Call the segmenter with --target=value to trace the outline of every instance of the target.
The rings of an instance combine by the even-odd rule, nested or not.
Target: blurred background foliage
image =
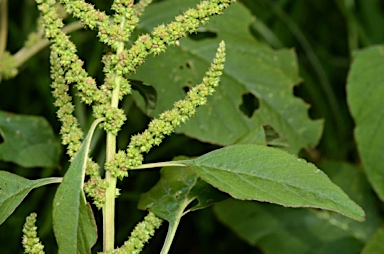
[[[253,14],[253,21],[247,28],[258,41],[266,44],[275,49],[293,48],[297,55],[302,82],[294,90],[296,96],[303,98],[310,106],[309,114],[312,119],[324,119],[324,131],[319,144],[311,150],[302,151],[302,156],[320,165],[324,161],[341,161],[355,164],[359,162],[353,135],[354,124],[347,106],[345,84],[354,50],[384,42],[384,2],[379,0],[338,0],[334,1],[280,0],[239,0]],[[171,253],[283,253],[271,247],[268,241],[280,241],[278,230],[273,239],[261,243],[241,240],[241,231],[234,230],[236,234],[217,220],[217,215],[225,223],[224,213],[219,213],[220,209],[238,209],[235,204],[224,205],[220,204],[213,209],[205,209],[188,216],[182,221]],[[16,113],[44,116],[48,121],[59,138],[59,124],[56,118],[49,85],[49,51],[47,47],[22,65],[17,76],[10,80],[3,80],[0,84],[0,110]],[[46,253],[56,253],[56,248],[51,225],[51,201],[57,186],[45,186],[32,192],[0,228],[1,253],[21,253],[21,229],[26,216],[34,210],[38,213],[39,234],[45,246]],[[145,213],[136,209],[139,194],[146,191],[159,179],[158,171],[148,171],[140,174],[133,172],[128,179],[118,184],[125,189],[117,204],[117,243],[122,243],[134,225],[142,218]],[[23,46],[28,34],[36,30],[36,21],[39,15],[34,1],[30,0],[9,1],[9,22],[7,50],[14,54]],[[153,150],[146,158],[147,162],[169,160],[178,155],[196,156],[215,149],[216,145],[201,142],[181,134],[175,134],[165,140],[162,146]],[[95,40],[95,32],[82,30],[71,33],[71,39],[77,44],[80,57],[86,62],[85,66],[89,74],[102,81],[102,66],[99,60],[105,47]],[[130,135],[144,129],[149,119],[130,97],[121,102],[129,117],[127,122],[119,137],[119,145],[122,149],[127,145]],[[62,176],[63,170],[68,167],[67,157],[63,151],[59,166],[52,168],[25,169],[12,163],[0,162],[0,169],[12,172],[31,179],[52,176]],[[336,242],[333,247],[316,253],[359,253],[366,239],[357,238]],[[94,155],[100,163],[104,160],[103,135],[100,131],[93,145]],[[77,114],[84,129],[88,129],[90,122],[88,109],[75,101]],[[163,226],[144,253],[156,253],[166,233]],[[320,239],[322,234],[327,234],[327,228],[310,234],[314,234],[310,248],[315,248],[322,242],[313,239]],[[253,204],[270,213],[286,209],[268,204]],[[111,1],[91,1],[99,8],[107,11]],[[372,209],[377,224],[381,221],[377,203]],[[368,187],[364,187],[366,192],[372,197],[371,205],[378,202]],[[246,211],[247,207],[239,208],[238,215]],[[96,212],[96,218],[100,224],[101,214]],[[94,250],[100,250],[102,246],[96,246]],[[286,248],[293,247],[287,242]],[[299,209],[298,213],[308,213]],[[307,221],[309,229],[312,223]],[[266,214],[265,220],[271,219]],[[321,226],[314,222],[313,226]],[[264,221],[268,229],[268,222]]]

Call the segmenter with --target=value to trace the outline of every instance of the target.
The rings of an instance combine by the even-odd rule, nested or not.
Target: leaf
[[[364,254],[375,254],[384,253],[384,244],[383,246],[384,238],[384,227],[381,227],[376,233],[368,242],[361,253]]]
[[[321,166],[329,173],[332,180],[343,188],[343,190],[359,203],[367,213],[367,219],[365,223],[357,222],[333,212],[314,209],[300,209],[284,208],[276,205],[246,201],[228,200],[214,205],[214,211],[220,221],[236,233],[242,239],[251,245],[261,248],[264,253],[274,254],[291,252],[289,253],[312,253],[319,254],[360,253],[364,242],[372,236],[381,223],[380,212],[376,205],[376,200],[363,174],[357,168],[345,163],[327,162]]]
[[[32,189],[40,187],[48,184],[61,182],[61,178],[46,178],[35,180],[29,180],[20,176],[4,171],[0,171],[0,225],[10,216],[22,201]]]
[[[278,149],[257,145],[235,145],[219,149],[204,155],[196,159],[182,162],[192,167],[201,178],[220,190],[229,194],[236,199],[254,200],[274,203],[289,207],[308,207],[319,208],[334,211],[359,221],[363,221],[365,215],[363,210],[350,199],[339,187],[332,183],[326,175],[321,170],[317,169],[314,165]]]
[[[58,165],[60,153],[60,147],[48,122],[42,117],[38,116],[18,115],[3,111],[0,111],[0,133],[4,140],[4,142],[0,144],[0,160],[12,162],[20,165],[24,167],[54,167]]]
[[[348,98],[348,102],[351,112],[356,124],[354,133],[362,163],[366,174],[374,189],[382,201],[384,201],[384,163],[382,153],[384,149],[384,137],[382,134],[384,131],[384,110],[383,106],[384,86],[383,72],[384,64],[384,46],[380,45],[355,52],[354,59],[348,77],[347,92]]]
[[[137,91],[141,96],[144,101],[145,107],[145,114],[149,114],[153,111],[156,106],[157,96],[156,91],[153,87],[153,86],[145,84],[145,83],[139,80],[129,79],[130,84],[132,85],[132,89]],[[138,99],[137,96],[136,99]]]
[[[274,50],[256,41],[249,31],[249,26],[253,19],[251,14],[240,4],[234,4],[228,8],[222,16],[213,17],[210,22],[199,29],[198,34],[208,33],[214,36],[207,39],[196,40],[189,38],[180,39],[180,47],[170,47],[165,54],[148,59],[146,63],[139,68],[137,73],[134,77],[154,85],[158,95],[158,102],[156,108],[150,116],[155,116],[162,112],[171,108],[174,101],[184,98],[186,91],[193,86],[200,83],[215,53],[217,46],[221,40],[225,40],[227,47],[226,62],[220,84],[213,96],[208,99],[208,104],[198,109],[196,116],[176,131],[203,141],[223,145],[233,144],[248,132],[265,124],[271,125],[290,145],[287,150],[293,153],[298,152],[302,147],[313,146],[318,142],[322,128],[321,121],[313,121],[308,118],[307,113],[308,106],[300,99],[293,95],[293,87],[300,82],[296,58],[293,50]],[[179,1],[171,0],[149,6],[140,24],[141,32],[148,32],[155,26],[164,22],[169,22],[174,15],[193,6],[200,1],[192,0]],[[250,118],[241,111],[243,96],[250,93],[257,98],[259,106]],[[163,15],[154,15],[159,13]]]
[[[141,195],[138,206],[139,209],[147,209],[149,210],[158,216],[172,223],[178,220],[184,215],[189,212],[204,208],[209,206],[213,203],[228,198],[228,196],[220,192],[201,179],[190,169],[186,167],[165,167],[160,170],[161,177],[157,184],[149,191]]]
[[[59,250],[59,253],[90,253],[91,248],[95,243],[97,239],[97,229],[92,210],[90,206],[86,201],[83,188],[84,177],[89,148],[92,136],[96,126],[102,121],[98,118],[92,125],[81,147],[70,166],[57,190],[53,203],[53,227]]]

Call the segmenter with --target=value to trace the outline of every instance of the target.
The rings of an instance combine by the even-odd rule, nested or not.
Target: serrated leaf
[[[181,47],[170,47],[165,54],[148,59],[147,63],[140,67],[135,77],[154,85],[158,93],[158,103],[155,110],[151,115],[155,116],[164,111],[171,108],[173,102],[183,98],[190,87],[200,83],[214,55],[219,42],[224,39],[227,45],[226,62],[220,84],[215,93],[209,100],[208,104],[198,109],[197,115],[176,131],[207,142],[224,145],[233,144],[251,130],[265,124],[269,124],[284,138],[288,140],[290,146],[286,149],[295,154],[300,148],[315,145],[319,139],[322,127],[321,122],[310,120],[307,115],[307,107],[304,102],[293,95],[293,88],[300,80],[296,58],[293,50],[273,50],[255,40],[249,32],[249,25],[252,21],[252,15],[240,4],[234,4],[227,9],[224,15],[212,18],[208,24],[201,27],[199,31],[212,33],[216,37],[196,41],[189,38],[181,39]],[[147,32],[157,25],[172,19],[175,14],[194,6],[199,1],[189,0],[184,1],[170,0],[148,7],[140,25],[141,31]],[[259,101],[259,107],[250,119],[240,109],[243,94],[252,93]],[[164,12],[158,11],[163,9],[167,10]],[[155,14],[164,13],[160,16]]]
[[[84,177],[89,148],[92,136],[96,126],[102,121],[99,119],[93,123],[81,147],[77,153],[74,159],[64,177],[62,182],[58,188],[53,203],[53,227],[58,246],[59,252],[64,254],[69,253],[91,253],[91,247],[95,244],[97,238],[97,229],[92,210],[90,206],[86,201],[83,188]]]
[[[384,67],[384,46],[380,45],[359,51],[355,53],[354,58],[348,77],[347,92],[348,98],[348,102],[351,112],[356,124],[354,133],[362,163],[366,174],[374,189],[382,201],[384,201],[384,164],[382,152],[384,149],[384,137],[382,134],[384,131],[384,109],[383,105],[384,87],[383,71]]]
[[[0,171],[0,224],[2,224],[13,212],[32,189],[40,187],[48,184],[61,182],[61,178],[56,178],[54,177],[50,178],[46,178],[35,180],[29,180],[23,177],[4,171]]]
[[[204,208],[211,205],[213,203],[228,198],[228,196],[220,192],[201,179],[190,169],[186,167],[165,167],[160,170],[161,177],[157,184],[149,191],[141,195],[138,208],[144,210],[146,208],[158,216],[172,223],[178,220],[188,212]]]
[[[18,115],[0,110],[0,133],[5,142],[0,144],[0,160],[12,162],[25,167],[53,167],[57,166],[60,154],[60,147],[48,122],[42,117],[38,116]]]
[[[129,81],[131,85],[133,90],[137,91],[141,96],[144,101],[145,107],[145,112],[146,114],[150,114],[154,109],[156,107],[157,95],[156,91],[153,86],[146,84],[143,82],[139,80],[129,79]],[[136,98],[137,100],[137,95]]]
[[[251,200],[274,203],[289,207],[308,207],[319,208],[334,211],[359,221],[363,221],[365,216],[364,211],[345,194],[337,185],[333,184],[325,174],[313,165],[281,150],[264,146],[256,145],[235,145],[219,149],[192,160],[182,162],[192,167],[195,172],[203,179],[220,190],[229,194],[236,199]]]
[[[319,254],[360,253],[364,242],[372,236],[381,223],[380,213],[376,206],[376,200],[363,174],[356,168],[345,163],[327,162],[321,166],[330,174],[330,178],[362,206],[367,213],[367,219],[365,223],[357,222],[333,212],[314,209],[296,209],[280,207],[276,205],[246,201],[229,200],[214,205],[214,211],[218,218],[241,238],[251,245],[260,247],[265,253],[275,254],[286,253],[288,249],[291,253],[314,253]]]

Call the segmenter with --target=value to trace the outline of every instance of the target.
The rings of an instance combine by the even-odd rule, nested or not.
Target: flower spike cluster
[[[105,165],[105,170],[110,170],[115,177],[122,178],[127,176],[127,170],[133,168],[142,164],[143,158],[143,153],[147,153],[154,146],[158,146],[165,137],[173,133],[175,129],[195,114],[197,107],[206,104],[208,95],[212,95],[219,83],[221,74],[224,67],[225,57],[225,43],[222,41],[219,46],[215,57],[201,84],[198,85],[189,90],[185,99],[175,102],[172,110],[166,111],[161,114],[158,119],[154,119],[149,123],[148,127],[143,133],[132,136],[126,152],[120,151],[116,154],[114,159]]]
[[[104,254],[124,254],[128,253],[133,254],[139,254],[142,250],[144,246],[154,234],[156,229],[158,229],[162,225],[163,219],[156,217],[153,213],[149,212],[149,214],[145,217],[143,221],[137,224],[132,232],[130,237],[121,247],[116,249],[112,251],[107,252]]]
[[[37,238],[37,228],[35,224],[36,222],[36,217],[37,217],[36,213],[31,213],[26,219],[26,221],[23,227],[23,231],[22,244],[26,253],[35,254],[44,254],[44,247],[41,242],[39,238],[38,236]]]

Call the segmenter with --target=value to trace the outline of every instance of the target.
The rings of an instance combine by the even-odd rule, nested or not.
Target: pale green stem
[[[14,54],[15,66],[13,67],[17,68],[21,66],[23,64],[34,55],[46,47],[51,43],[48,39],[42,39],[37,43],[30,47],[24,47]],[[64,27],[62,30],[65,34],[67,34],[80,29],[83,28],[81,22],[72,22]]]
[[[7,40],[8,24],[8,13],[7,0],[2,0],[0,3],[0,58],[1,60],[4,50],[5,52]]]
[[[177,220],[169,224],[168,229],[167,235],[163,246],[160,254],[167,254],[169,251],[174,238],[177,230],[177,228],[180,222],[180,219]]]
[[[174,238],[179,224],[182,217],[189,212],[189,210],[184,212],[184,210],[193,200],[194,199],[190,200],[186,200],[183,205],[183,209],[180,209],[180,211],[175,220],[169,223],[167,235],[160,254],[167,254],[169,251]]]
[[[114,249],[115,231],[115,208],[116,186],[117,181],[116,177],[112,176],[110,171],[106,171],[105,179],[108,184],[106,191],[106,202],[103,208],[103,248],[104,252],[110,251]],[[114,158],[116,151],[116,136],[110,133],[107,133],[106,158],[106,162],[110,161]],[[112,92],[111,107],[118,108],[120,88],[121,77],[117,77],[115,80],[115,87]],[[124,44],[121,42],[117,49],[116,54],[120,54],[124,49]],[[125,18],[123,18],[122,23],[122,28],[124,28]]]
[[[185,167],[186,165],[187,164],[180,162],[182,161],[171,161],[167,162],[163,162],[153,163],[142,164],[142,165],[130,168],[130,170],[146,169],[153,168],[164,167],[181,166]]]

